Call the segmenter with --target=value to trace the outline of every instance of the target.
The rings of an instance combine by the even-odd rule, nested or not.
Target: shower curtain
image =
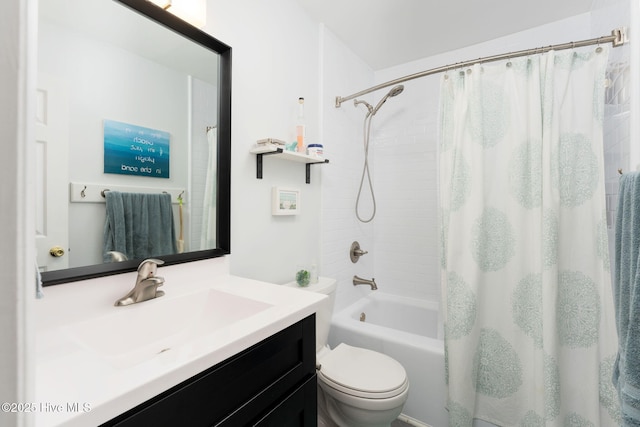
[[[440,145],[440,190],[441,276],[445,330],[445,352],[450,426],[470,426],[474,417],[502,426],[619,426],[620,416],[616,392],[610,379],[617,346],[612,300],[604,198],[602,127],[605,70],[609,49],[597,47],[524,57],[497,64],[476,66],[444,75],[441,82]]]
[[[217,184],[216,180],[217,172],[217,127],[213,127],[207,130],[208,156],[207,170],[205,184],[202,221],[201,239],[200,246],[201,250],[211,249],[216,247],[216,216]]]

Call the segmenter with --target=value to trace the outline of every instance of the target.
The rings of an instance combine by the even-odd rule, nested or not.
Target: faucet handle
[[[356,263],[359,259],[362,256],[368,253],[368,251],[363,251],[360,247],[360,245],[358,241],[354,241],[351,246],[350,249],[350,258],[352,262],[352,263]]]
[[[142,261],[138,267],[137,271],[139,276],[148,277],[154,276],[157,270],[157,266],[164,264],[164,261],[159,259],[149,258]]]

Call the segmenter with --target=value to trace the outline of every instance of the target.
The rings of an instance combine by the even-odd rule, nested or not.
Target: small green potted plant
[[[304,269],[299,269],[296,274],[296,281],[299,286],[304,287],[308,286],[310,282],[310,274],[308,270]]]

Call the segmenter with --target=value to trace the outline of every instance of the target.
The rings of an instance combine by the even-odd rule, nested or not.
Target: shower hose
[[[364,223],[370,222],[376,216],[376,203],[374,191],[370,175],[368,161],[369,143],[371,124],[372,119],[374,115],[370,113],[365,116],[363,128],[364,150],[364,160],[363,169],[357,196],[355,209],[355,213],[358,220]],[[365,177],[366,175],[372,200],[373,208],[371,215],[368,219],[363,219],[360,215],[359,210],[359,206],[363,188]]]

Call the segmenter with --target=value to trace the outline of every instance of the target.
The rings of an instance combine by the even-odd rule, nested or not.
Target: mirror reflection
[[[38,93],[36,125],[38,209],[36,226],[39,268],[45,272],[227,247],[218,240],[220,144],[228,144],[228,133],[220,142],[220,92],[220,54],[114,1],[108,0],[46,0],[39,3],[38,66]]]

